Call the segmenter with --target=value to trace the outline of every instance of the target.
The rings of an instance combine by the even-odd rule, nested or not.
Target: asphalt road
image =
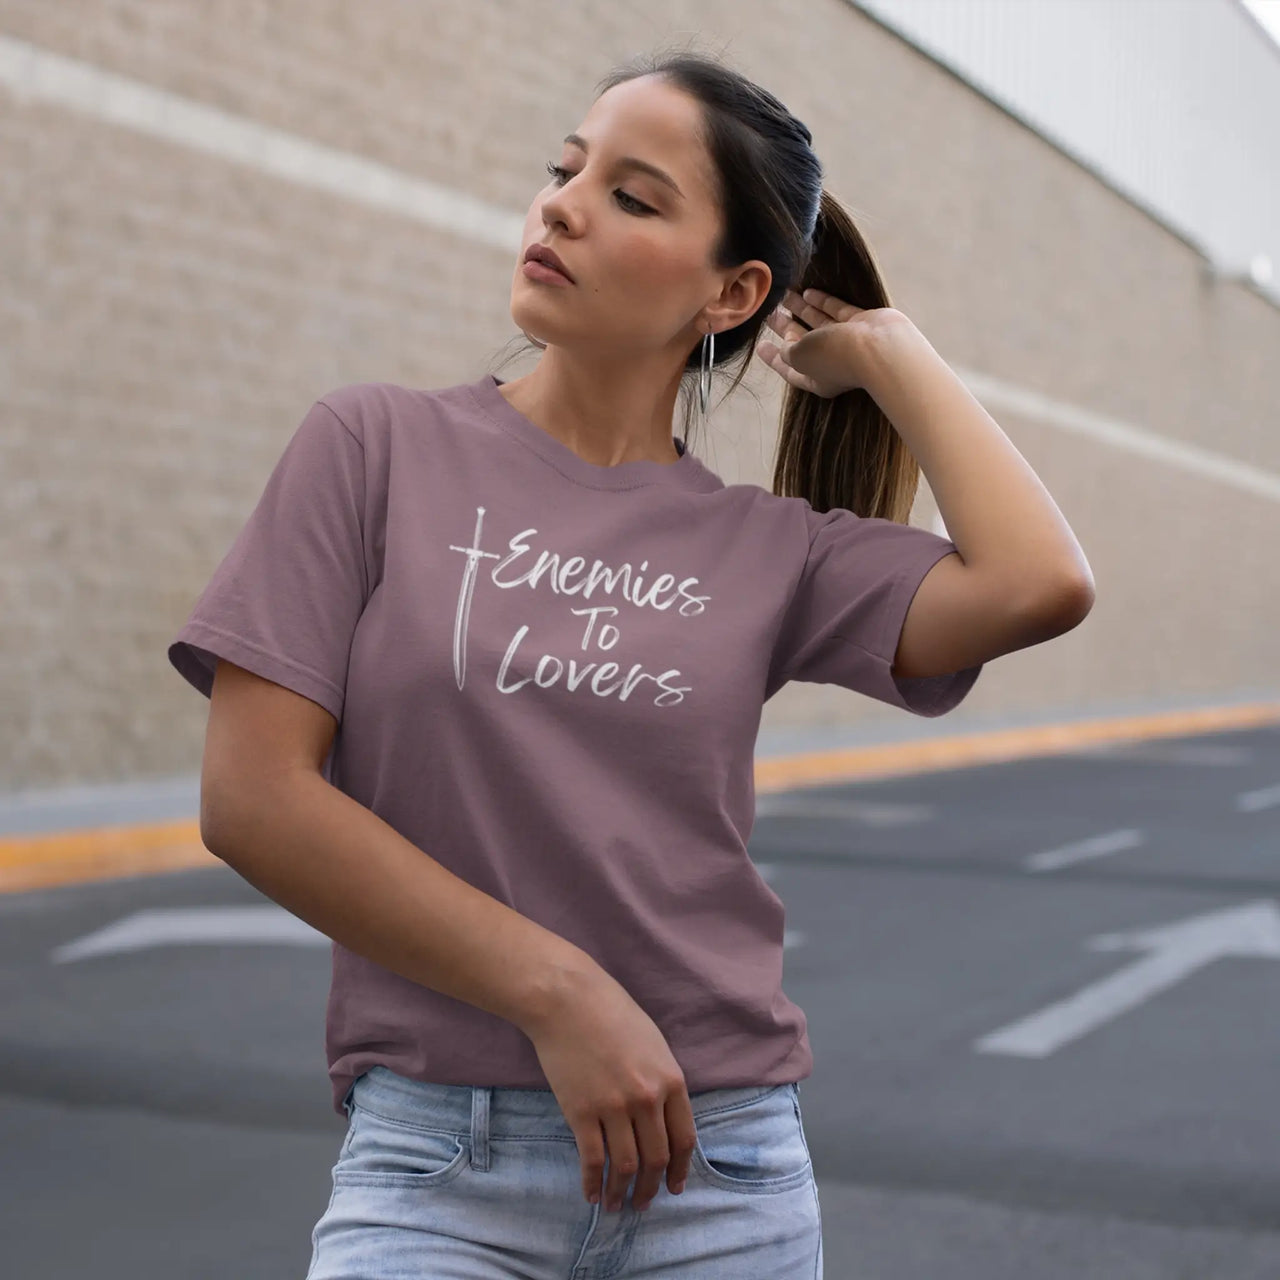
[[[816,1064],[800,1095],[822,1206],[827,1280],[1276,1280],[1280,1263],[1280,727],[1104,749],[761,798],[751,854],[787,906],[786,990],[807,1012]],[[322,1047],[329,945],[224,867],[0,896],[0,1136],[4,1150],[0,1224],[4,1275],[14,1280],[303,1278],[344,1126],[331,1108]]]

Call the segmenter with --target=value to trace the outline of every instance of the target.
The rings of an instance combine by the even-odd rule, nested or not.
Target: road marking
[[[1238,810],[1246,812],[1257,812],[1280,804],[1280,784],[1269,787],[1244,793],[1236,797],[1236,806]]]
[[[1280,702],[1218,706],[1131,716],[1109,717],[962,733],[869,745],[806,750],[778,756],[756,755],[755,780],[757,795],[838,782],[868,781],[1049,756],[1057,756],[1085,745],[1136,740],[1155,740],[1280,724]]]
[[[211,944],[253,945],[270,944],[329,947],[330,939],[298,917],[276,905],[253,906],[150,909],[136,912],[81,938],[58,947],[50,955],[55,964],[167,946],[187,946]]]
[[[787,816],[829,818],[858,822],[877,827],[904,825],[932,819],[935,806],[921,803],[899,803],[877,802],[850,799],[809,797],[785,793],[758,795],[756,806],[756,817]]]
[[[784,930],[783,949],[791,949],[805,945],[807,939],[805,934],[798,930]],[[755,863],[757,871],[766,882],[772,881],[781,869],[776,863]]]
[[[975,1041],[974,1048],[979,1052],[1042,1058],[1171,987],[1216,959],[1232,956],[1280,959],[1280,910],[1272,899],[1261,900],[1188,918],[1154,928],[1095,936],[1088,941],[1089,948],[1100,951],[1140,950],[1150,952],[1144,958],[1066,999]]]
[[[786,756],[756,756],[753,776],[757,797],[828,783],[878,780],[1015,760],[1059,755],[1087,743],[1154,739],[1280,724],[1280,702],[1223,706],[997,730],[979,730],[938,738],[799,752]],[[197,819],[169,822],[144,822],[87,828],[70,820],[66,830],[0,836],[0,894],[26,892],[60,885],[192,869],[227,868],[202,845]]]
[[[1024,862],[1026,869],[1033,872],[1048,871],[1079,862],[1105,856],[1141,845],[1145,842],[1145,834],[1139,829],[1128,828],[1114,831],[1046,851],[1036,853],[1027,857]]]
[[[50,960],[57,964],[171,946],[222,945],[279,945],[329,947],[332,939],[279,905],[152,909],[136,912],[94,932],[53,949]],[[784,949],[805,945],[806,935],[796,930],[784,930]]]
[[[201,844],[198,820],[187,819],[0,837],[0,893],[25,891],[113,878],[227,866]]]
[[[54,104],[110,126],[129,129],[296,185],[388,212],[506,254],[518,251],[526,215],[403,170],[203,102],[9,36],[0,36],[0,85],[20,107],[33,102]],[[1049,726],[922,743],[756,760],[756,781],[762,790],[816,781],[889,776],[1058,752],[1064,743],[1100,734],[1162,734],[1276,721],[1276,704],[1259,706],[1125,719],[1116,725]],[[1004,408],[1119,451],[1142,457],[1271,501],[1280,501],[1280,474],[1169,436],[1150,427],[1105,415],[977,370],[954,366],[974,396],[997,412]],[[193,822],[188,822],[182,845],[141,864],[130,849],[102,856],[103,843],[136,842],[141,826],[88,837],[89,857],[67,858],[66,839],[60,834],[45,842],[0,840],[0,892],[209,864]]]

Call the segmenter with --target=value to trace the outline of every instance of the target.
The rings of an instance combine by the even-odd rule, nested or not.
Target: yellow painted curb
[[[757,792],[773,792],[809,785],[889,777],[1053,754],[1068,749],[1113,742],[1150,740],[1280,723],[1280,702],[1248,704],[1040,725],[862,747],[831,749],[757,760],[755,773]]]
[[[225,864],[201,844],[198,819],[173,822],[123,825],[0,839],[0,892],[16,892],[65,884]]]
[[[862,747],[829,749],[755,760],[756,793],[776,792],[804,786],[892,777],[1052,754],[1069,749],[1110,742],[1151,740],[1280,723],[1280,702],[1216,707],[990,731]],[[135,824],[0,838],[0,892],[17,892],[65,884],[225,865],[201,843],[198,819],[157,823]]]

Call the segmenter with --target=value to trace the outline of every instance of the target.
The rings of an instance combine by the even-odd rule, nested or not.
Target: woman
[[[763,703],[789,679],[837,684],[924,716],[944,715],[968,693],[986,660],[1066,632],[1088,613],[1093,583],[1077,541],[1031,469],[885,291],[866,245],[822,183],[808,130],[770,94],[713,59],[686,52],[615,71],[569,139],[530,208],[510,298],[513,317],[544,351],[530,374],[423,391],[380,382],[338,387],[315,403],[293,435],[248,521],[168,651],[174,666],[211,700],[202,782],[202,838],[247,880],[334,940],[326,1041],[335,1110],[349,1119],[328,1207],[315,1226],[310,1276],[820,1277],[821,1219],[799,1105],[799,1083],[813,1067],[804,1014],[781,990],[783,908],[745,852],[753,818],[753,748]],[[671,430],[677,393],[695,377],[704,414],[711,368],[736,359],[739,382],[755,353],[787,382],[774,490],[723,483]],[[922,464],[954,541],[906,523]]]

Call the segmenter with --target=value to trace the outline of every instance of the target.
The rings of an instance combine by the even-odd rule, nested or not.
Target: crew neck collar
[[[634,460],[611,465],[600,465],[589,462],[540,427],[509,403],[498,388],[506,381],[487,373],[469,387],[472,395],[490,418],[569,479],[592,488],[619,490],[651,485],[689,489],[707,489],[712,475],[676,436],[672,438],[675,446],[683,451],[678,460],[668,463],[646,460]]]

